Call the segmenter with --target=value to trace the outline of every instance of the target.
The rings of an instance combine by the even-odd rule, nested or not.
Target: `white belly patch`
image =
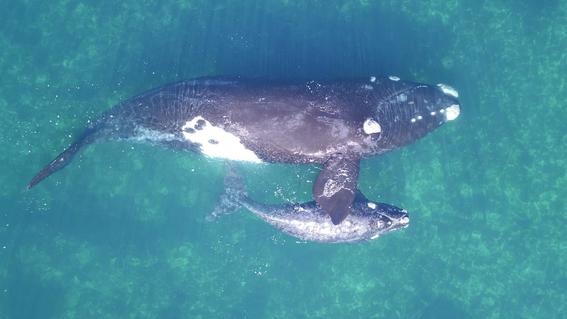
[[[185,139],[191,143],[199,144],[201,152],[205,155],[210,157],[241,161],[245,161],[257,163],[263,162],[254,152],[246,148],[241,142],[240,138],[218,127],[213,126],[210,122],[200,116],[198,116],[186,122],[182,129],[182,133]]]

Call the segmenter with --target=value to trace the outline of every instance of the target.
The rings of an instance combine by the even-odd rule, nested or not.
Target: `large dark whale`
[[[349,213],[356,194],[359,162],[363,158],[385,152],[413,142],[459,115],[460,109],[457,91],[444,84],[432,85],[403,81],[396,77],[371,78],[339,81],[274,81],[215,78],[202,78],[170,84],[141,94],[117,105],[90,123],[76,141],[37,174],[27,186],[32,187],[54,172],[64,167],[82,147],[98,140],[111,139],[126,139],[150,142],[198,152],[210,157],[252,162],[315,163],[324,165],[313,186],[314,199],[336,224],[340,223]]]

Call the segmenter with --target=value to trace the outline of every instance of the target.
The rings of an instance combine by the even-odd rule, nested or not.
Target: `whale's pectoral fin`
[[[328,161],[316,180],[313,189],[314,198],[323,211],[329,214],[334,225],[336,225],[342,222],[350,212],[356,194],[359,169],[359,159],[342,156],[336,156]]]

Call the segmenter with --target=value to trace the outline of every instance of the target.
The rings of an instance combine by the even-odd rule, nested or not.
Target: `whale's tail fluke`
[[[49,176],[55,172],[65,167],[71,161],[74,156],[82,147],[91,143],[94,141],[97,130],[93,128],[88,128],[79,139],[72,144],[47,165],[39,172],[32,179],[27,186],[27,189],[30,189]]]
[[[242,178],[228,162],[224,182],[224,191],[221,195],[215,208],[209,216],[207,216],[207,220],[211,221],[215,220],[221,216],[232,213],[238,210],[248,198],[248,197],[244,182]]]

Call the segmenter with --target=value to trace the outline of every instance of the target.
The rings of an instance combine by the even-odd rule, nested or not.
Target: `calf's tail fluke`
[[[97,131],[93,129],[87,129],[79,139],[72,144],[47,165],[39,172],[38,172],[28,184],[26,189],[30,189],[49,176],[55,172],[63,168],[70,163],[72,159],[82,147],[86,145],[91,143],[94,139],[94,133]]]
[[[207,221],[213,221],[223,215],[230,214],[238,210],[242,206],[242,202],[246,200],[247,196],[247,193],[243,179],[230,164],[226,163],[226,173],[224,181],[224,191],[221,195],[214,210],[207,217]]]

